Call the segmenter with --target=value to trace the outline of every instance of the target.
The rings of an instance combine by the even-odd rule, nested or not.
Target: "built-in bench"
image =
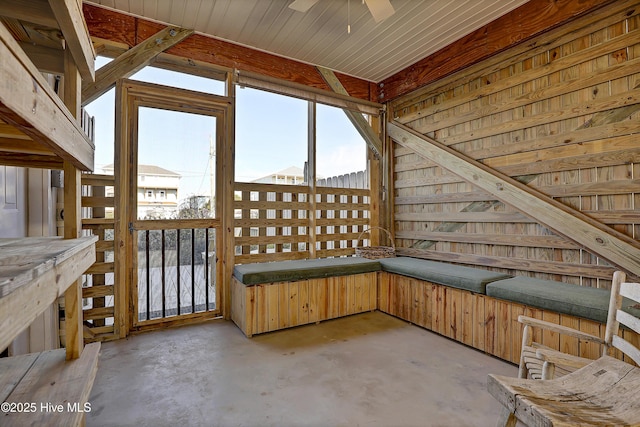
[[[285,281],[293,281],[309,279],[351,275],[379,271],[381,267],[379,261],[356,257],[345,257],[343,258],[331,258],[296,260],[236,265],[234,269],[234,277],[240,282],[246,285],[252,285]]]
[[[610,291],[606,289],[580,286],[566,283],[521,276],[511,278],[491,283],[486,287],[487,295],[496,298],[520,303],[529,306],[591,320],[606,324],[610,298]],[[624,298],[622,309],[640,318],[640,308],[631,300]]]
[[[512,277],[506,274],[475,268],[428,260],[406,257],[381,259],[382,270],[379,274],[378,291],[378,310],[390,314],[478,349],[494,354],[495,341],[496,307],[495,300],[486,297],[485,291],[488,284]],[[511,360],[511,354],[503,355],[506,360]]]
[[[406,257],[394,257],[394,258],[379,259],[383,271],[428,281],[434,283],[456,288],[484,294],[488,283],[512,277],[506,274],[491,271],[428,260]]]
[[[519,276],[515,277],[502,273],[441,262],[407,257],[388,258],[377,260],[349,257],[341,258],[247,264],[235,267],[232,288],[232,318],[247,336],[251,335],[377,309],[511,362],[519,363],[522,329],[517,319],[520,314],[564,325],[603,337],[609,298],[608,290]],[[539,339],[546,346],[590,358],[598,358],[602,350],[596,344],[547,333]]]
[[[232,308],[231,313],[232,319],[248,337],[260,333],[301,325],[363,312],[375,310],[377,305],[377,273],[381,268],[379,262],[357,257],[314,259],[245,264],[235,266],[231,287]]]
[[[378,309],[511,362],[518,364],[522,339],[522,326],[516,319],[522,314],[571,327],[594,335],[603,336],[606,321],[610,292],[606,290],[520,276],[515,277],[474,268],[457,266],[426,260],[404,257],[381,260],[382,268],[380,275]],[[596,344],[545,332],[539,339],[546,346],[573,354],[591,358],[600,357],[601,348]],[[629,312],[640,311],[629,302],[622,307]],[[631,331],[623,331],[632,336]]]
[[[571,284],[522,276],[518,276],[490,284],[487,288],[487,295],[496,298],[515,302],[541,309],[606,323],[610,295],[609,290],[589,287],[583,287]]]

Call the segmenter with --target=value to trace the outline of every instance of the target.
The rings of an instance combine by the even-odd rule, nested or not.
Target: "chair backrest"
[[[614,347],[621,351],[632,359],[640,366],[640,350],[633,344],[623,338],[620,334],[620,323],[640,335],[640,318],[634,316],[622,310],[623,296],[637,303],[640,303],[640,283],[636,283],[626,282],[626,274],[617,270],[614,274],[611,292],[611,296],[605,333],[605,354],[610,347]]]

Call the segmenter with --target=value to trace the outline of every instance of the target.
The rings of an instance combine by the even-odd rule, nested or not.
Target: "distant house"
[[[181,175],[175,172],[153,165],[138,165],[137,194],[138,205],[137,208],[137,217],[141,219],[150,218],[155,219],[172,218],[178,211],[178,191]],[[113,174],[113,165],[109,165],[103,168],[104,172],[108,174]]]
[[[301,184],[305,182],[303,169],[298,167],[292,166],[285,169],[257,179],[251,182],[258,183],[287,184],[292,185],[296,185]]]

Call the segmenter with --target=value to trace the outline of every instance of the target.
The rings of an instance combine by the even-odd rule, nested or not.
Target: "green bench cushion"
[[[522,276],[518,276],[513,278],[494,282],[487,286],[487,295],[493,297],[520,303],[529,306],[584,318],[600,322],[606,324],[610,295],[610,290],[586,287],[560,282],[538,279]],[[635,315],[640,315],[640,309],[636,308],[631,300],[625,299],[623,303],[623,309]]]
[[[238,281],[246,285],[287,281],[294,281],[315,278],[349,275],[379,271],[381,267],[379,261],[356,257],[347,257],[343,258],[331,258],[254,263],[234,266],[234,275]]]
[[[385,271],[428,281],[434,283],[484,294],[486,285],[494,281],[512,277],[506,274],[434,261],[407,257],[390,258],[379,259],[383,271]]]

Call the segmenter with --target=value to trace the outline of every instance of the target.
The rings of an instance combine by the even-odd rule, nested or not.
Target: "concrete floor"
[[[372,312],[257,336],[248,340],[232,322],[218,321],[142,334],[123,340],[103,344],[98,373],[90,399],[92,410],[87,416],[87,426],[421,426],[495,426],[501,406],[487,393],[485,387],[487,373],[516,376],[516,367],[380,312]]]

